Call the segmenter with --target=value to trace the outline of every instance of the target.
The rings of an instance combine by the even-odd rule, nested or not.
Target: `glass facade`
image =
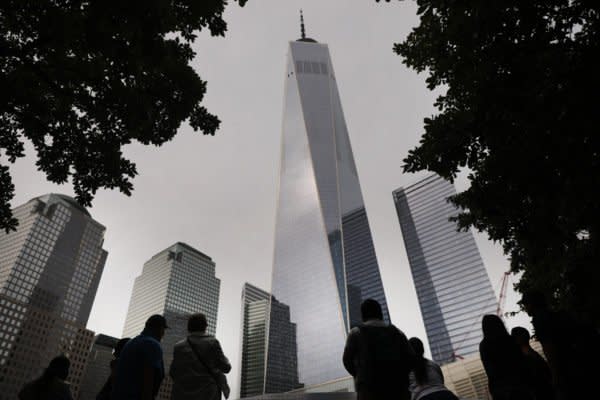
[[[289,391],[303,386],[298,380],[296,344],[296,325],[290,321],[290,311],[288,306],[279,302],[268,293],[246,282],[242,293],[243,313],[242,354],[240,381],[240,398],[259,395],[263,393],[276,393]],[[270,351],[267,358],[267,340]],[[274,333],[267,337],[268,332]]]
[[[266,344],[269,303],[270,295],[265,291],[247,283],[243,286],[242,297],[242,325],[243,329],[242,336],[241,361],[240,382],[240,398],[244,398],[264,393]]]
[[[448,220],[459,212],[447,199],[456,193],[453,185],[436,175],[432,175],[410,186],[396,190],[393,193],[405,245],[433,359],[439,363],[447,363],[452,361],[458,356],[463,356],[478,352],[478,345],[482,339],[481,326],[481,319],[484,314],[495,313],[497,301],[482,260],[471,232],[457,232],[456,224]]]
[[[220,281],[215,275],[215,264],[210,257],[184,243],[179,242],[160,252],[144,264],[142,273],[135,281],[123,332],[123,337],[135,337],[142,331],[147,318],[153,314],[164,314],[169,326],[162,341],[165,366],[167,372],[172,360],[174,344],[187,337],[187,322],[189,315],[196,313],[206,314],[208,325],[207,334],[215,335],[220,287]],[[167,400],[171,398],[172,382],[170,377],[166,376],[161,386],[158,399]]]
[[[360,319],[358,307],[363,299],[370,297],[378,300],[384,309],[385,317],[389,322],[387,306],[371,235],[329,52],[327,45],[308,40],[290,42],[287,62],[285,90],[278,207],[276,217],[272,296],[289,308],[290,319],[297,329],[296,349],[291,349],[289,354],[297,353],[298,381],[305,385],[314,385],[347,376],[341,362],[346,333]],[[271,319],[275,318],[276,309],[271,306]],[[269,358],[273,350],[270,342],[267,350]],[[269,332],[271,336],[279,334],[276,329]],[[271,370],[267,364],[267,378]]]
[[[71,357],[72,365],[69,380],[72,384],[72,392],[77,396],[88,351],[93,339],[93,333],[85,329],[106,259],[107,253],[102,247],[105,228],[91,217],[88,211],[71,198],[60,194],[49,194],[35,198],[13,210],[15,217],[20,221],[16,231],[0,234],[0,392],[8,398],[16,398],[17,393],[24,383],[39,375],[50,359],[63,352]]]

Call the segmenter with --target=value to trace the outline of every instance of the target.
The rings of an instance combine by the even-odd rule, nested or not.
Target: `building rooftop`
[[[42,201],[46,203],[58,202],[62,202],[66,203],[76,209],[91,217],[91,215],[87,209],[80,204],[73,198],[67,195],[55,193],[48,194],[36,197],[31,200],[38,200]]]

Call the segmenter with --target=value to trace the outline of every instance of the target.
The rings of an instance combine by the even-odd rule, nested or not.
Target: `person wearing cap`
[[[166,320],[163,316],[156,314],[149,317],[141,334],[130,340],[121,351],[117,364],[111,396],[111,400],[153,400],[156,396],[164,376],[163,352],[160,343],[168,326]]]

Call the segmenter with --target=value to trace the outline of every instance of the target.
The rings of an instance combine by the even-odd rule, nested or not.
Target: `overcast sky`
[[[286,52],[289,41],[299,38],[299,8],[304,10],[307,35],[329,45],[376,249],[392,319],[407,335],[426,338],[391,193],[394,189],[410,184],[424,176],[402,174],[402,158],[417,144],[422,132],[423,118],[432,114],[434,97],[425,87],[424,76],[406,68],[392,50],[393,43],[401,41],[418,22],[415,5],[412,1],[398,2],[311,0],[250,0],[243,9],[232,2],[225,15],[229,28],[226,38],[212,38],[203,31],[195,45],[198,55],[193,64],[209,88],[203,104],[224,121],[216,137],[204,136],[183,125],[175,139],[159,148],[130,145],[124,152],[136,163],[140,174],[134,181],[135,190],[131,198],[110,190],[99,192],[90,211],[93,217],[107,227],[104,246],[109,254],[88,326],[96,332],[120,337],[135,277],[140,273],[144,262],[173,243],[183,241],[212,257],[221,283],[217,335],[234,366],[229,378],[234,395],[238,393],[241,307],[240,300],[242,285],[248,282],[268,290],[270,286],[280,150]],[[15,206],[43,193],[54,192],[73,194],[70,187],[49,184],[35,168],[33,157],[20,160],[12,169],[16,187]],[[499,246],[488,241],[485,235],[477,234],[476,238],[494,289],[498,292],[503,273],[509,265]],[[508,327],[528,323],[528,318],[522,314],[508,320]],[[506,310],[516,310],[516,295],[510,290]],[[465,178],[456,182],[459,190],[466,188]]]

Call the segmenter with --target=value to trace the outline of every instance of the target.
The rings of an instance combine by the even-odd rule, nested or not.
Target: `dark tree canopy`
[[[7,231],[16,227],[17,221],[12,215],[9,202],[14,196],[14,187],[7,165],[24,156],[24,139],[30,140],[37,153],[37,167],[54,183],[64,183],[71,178],[78,201],[85,206],[89,206],[98,188],[117,188],[128,196],[133,188],[131,180],[137,173],[135,164],[123,157],[121,147],[134,141],[146,144],[160,145],[172,139],[181,123],[187,119],[194,129],[213,136],[221,121],[200,105],[206,90],[206,84],[189,64],[196,55],[191,46],[199,30],[208,29],[213,36],[223,36],[227,27],[223,17],[227,0],[158,0],[146,1],[124,0],[3,0],[0,4],[0,228]],[[237,0],[242,7],[246,0]]]
[[[426,72],[428,89],[441,88],[447,91],[436,100],[437,113],[424,121],[425,132],[419,144],[405,159],[404,171],[430,170],[451,181],[466,167],[469,172],[470,188],[450,199],[462,210],[456,221],[461,229],[475,228],[488,233],[491,239],[501,242],[510,258],[512,271],[524,273],[516,289],[535,288],[544,291],[558,307],[565,307],[600,322],[600,271],[600,133],[600,1],[554,0],[458,1],[418,0],[420,23],[403,42],[395,45],[395,51],[404,58],[404,63],[419,72]]]

